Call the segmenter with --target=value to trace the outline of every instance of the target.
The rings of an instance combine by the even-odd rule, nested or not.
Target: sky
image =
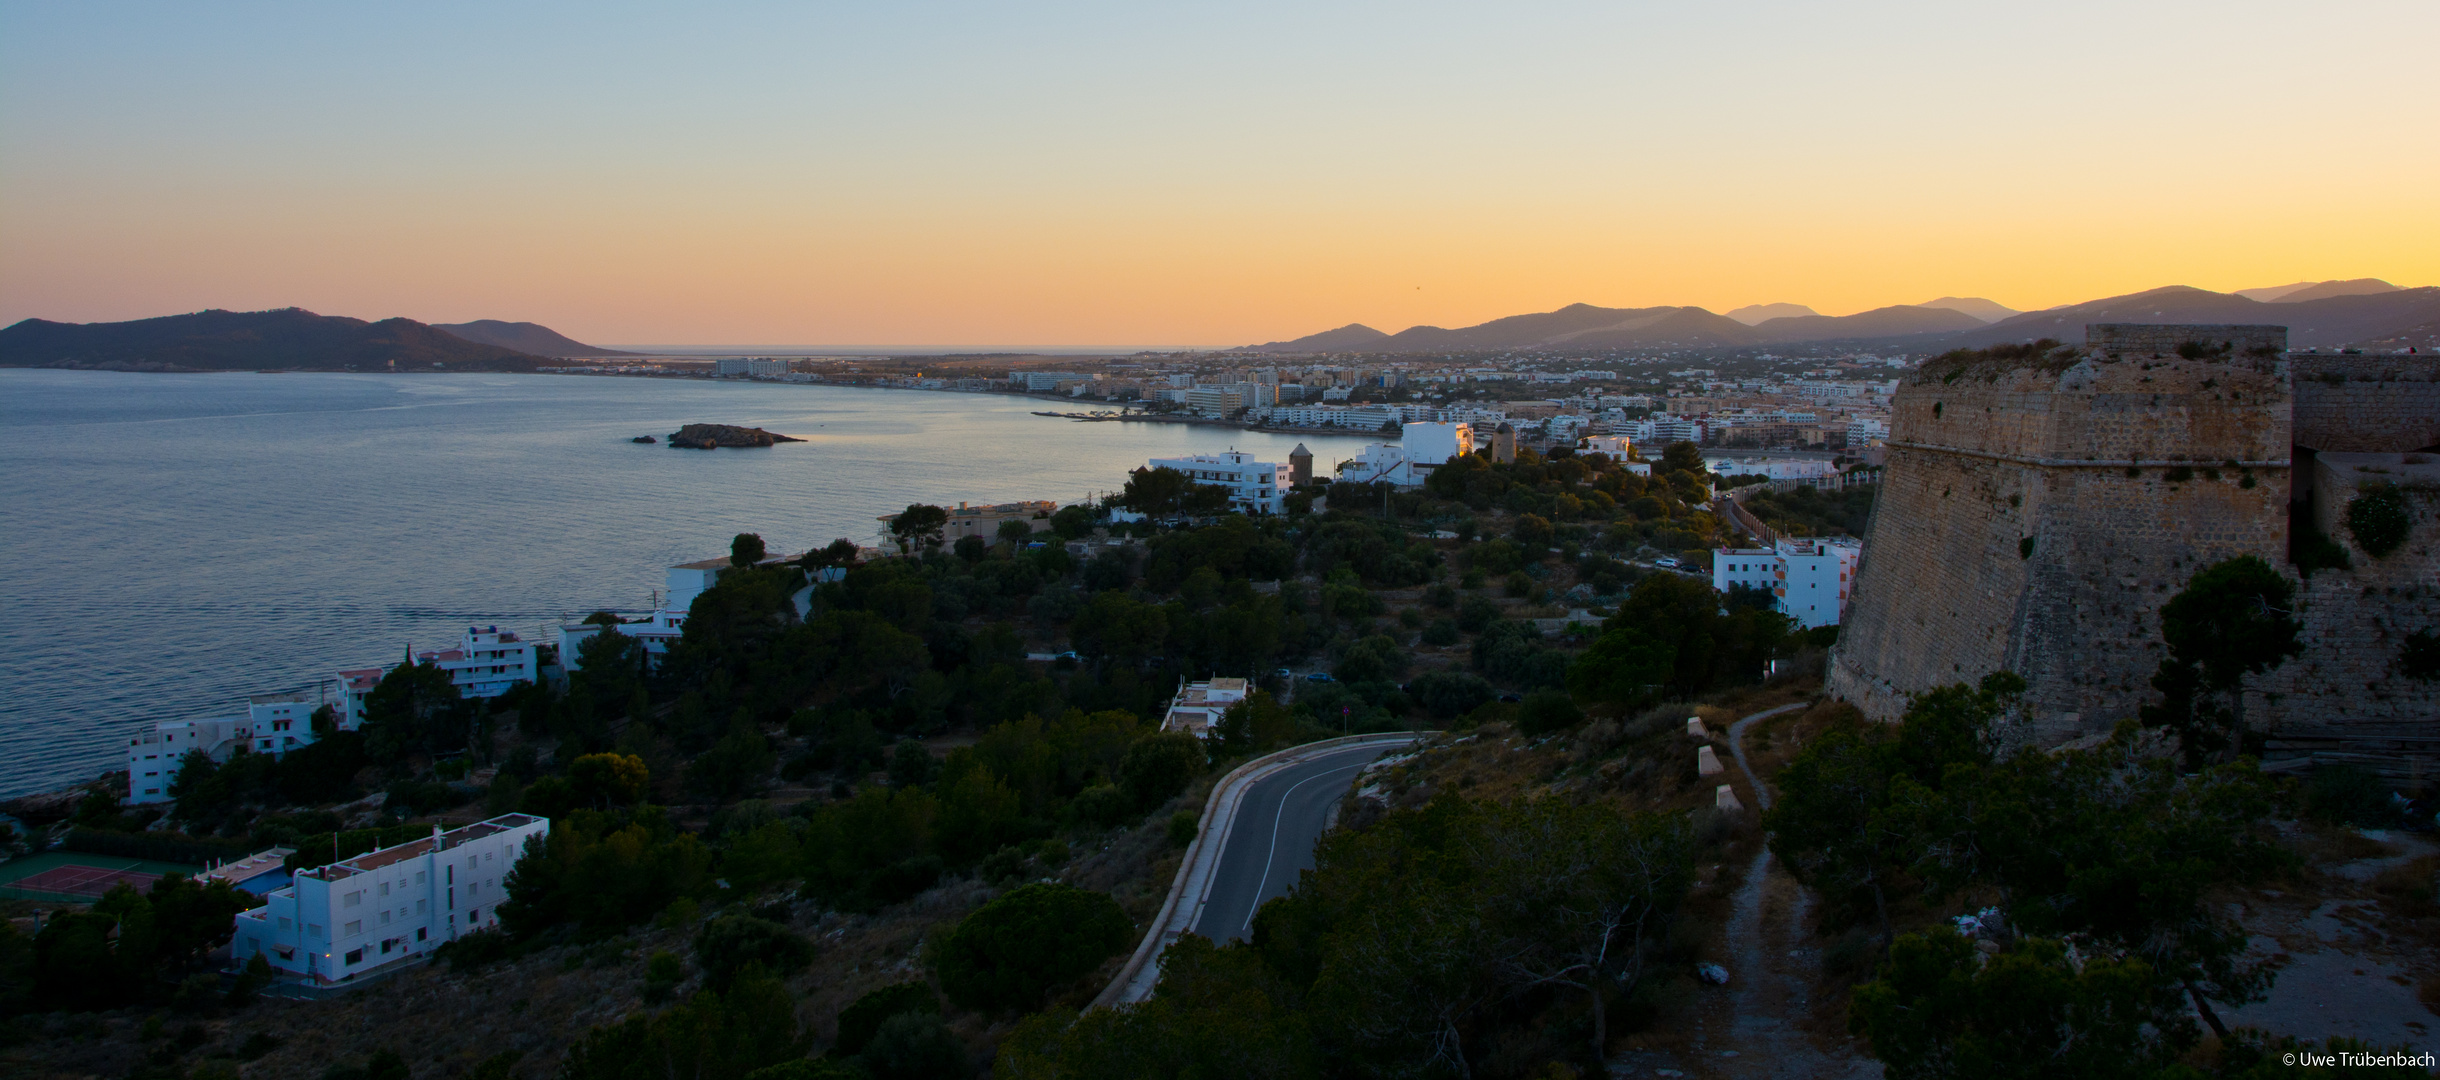
[[[2440,285],[2440,97],[2429,81],[2440,3],[2400,2],[1681,3],[769,4],[62,4],[0,0],[0,319],[119,320],[199,310],[295,307],[365,318],[534,320],[594,345],[1221,346],[1285,339],[1345,324],[1455,326],[1578,302],[1622,307],[1797,302],[1832,315],[1959,294],[2028,310],[2177,283],[2222,290],[2344,277]]]

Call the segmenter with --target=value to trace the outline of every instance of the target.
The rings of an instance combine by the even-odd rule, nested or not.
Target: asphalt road
[[[1249,938],[1251,918],[1262,903],[1285,894],[1296,884],[1302,871],[1314,867],[1314,845],[1322,834],[1331,807],[1345,794],[1348,784],[1363,767],[1386,753],[1404,749],[1404,744],[1355,746],[1289,767],[1251,784],[1239,806],[1194,932],[1218,942]]]

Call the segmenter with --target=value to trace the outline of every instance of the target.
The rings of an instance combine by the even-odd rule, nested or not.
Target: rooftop
[[[300,876],[315,876],[327,881],[340,880],[440,850],[447,850],[473,840],[546,820],[532,815],[513,813],[444,832],[436,830],[436,836],[422,838],[366,853],[313,870],[303,871]]]

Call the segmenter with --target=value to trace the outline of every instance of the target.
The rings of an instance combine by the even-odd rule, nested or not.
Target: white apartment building
[[[1196,386],[1185,391],[1185,405],[1191,410],[1199,414],[1218,417],[1229,417],[1244,409],[1248,403],[1241,387],[1231,385]]]
[[[222,717],[158,722],[152,731],[132,737],[127,755],[130,805],[172,801],[168,789],[186,753],[200,750],[217,762],[225,763],[240,751],[277,756],[316,741],[310,718],[329,698],[319,689],[312,691],[251,696],[246,714]]]
[[[1756,458],[1716,457],[1706,459],[1705,464],[1710,471],[1721,476],[1742,475],[1761,475],[1770,480],[1808,480],[1825,478],[1837,474],[1836,464],[1826,459]]]
[[[1049,391],[1059,389],[1062,384],[1089,383],[1094,377],[1088,373],[1072,372],[1025,371],[1012,373],[1009,381],[1028,391]]]
[[[1850,595],[1856,566],[1860,557],[1860,541],[1850,538],[1783,538],[1772,548],[1720,548],[1713,551],[1714,588],[1724,594],[1734,586],[1769,588],[1777,599],[1777,610],[1808,629],[1838,624]]]
[[[1283,463],[1256,462],[1247,453],[1231,450],[1222,454],[1206,454],[1174,459],[1151,459],[1146,466],[1151,469],[1169,468],[1185,474],[1193,483],[1224,487],[1230,491],[1229,507],[1240,512],[1277,514],[1285,512],[1285,496],[1290,487],[1290,467]]]
[[[455,648],[420,651],[414,655],[417,663],[431,662],[445,672],[463,697],[485,699],[499,697],[520,681],[531,683],[539,680],[538,642],[524,640],[513,632],[500,630],[497,626],[469,627]]]
[[[1595,435],[1586,439],[1583,450],[1588,453],[1602,453],[1617,461],[1625,461],[1630,455],[1633,441],[1630,437],[1622,435]]]
[[[715,360],[715,374],[722,377],[750,375],[751,371],[751,360],[744,358],[722,358]]]
[[[621,624],[617,631],[639,640],[649,657],[657,659],[679,640],[693,600],[716,583],[720,575],[733,566],[728,558],[715,558],[669,567],[665,572],[665,591],[645,621]],[[603,628],[598,623],[563,624],[552,630],[560,665],[570,672],[579,669],[579,647]]]
[[[1211,729],[1222,717],[1228,708],[1247,699],[1249,682],[1241,678],[1216,678],[1206,681],[1182,682],[1165,717],[1161,730],[1165,732],[1182,732],[1201,738],[1211,738]]]
[[[233,963],[242,964],[259,954],[275,969],[330,985],[424,956],[446,942],[497,923],[497,906],[508,897],[504,881],[530,841],[548,835],[549,820],[522,814],[511,814],[444,832],[436,824],[433,835],[295,874],[292,884],[268,893],[266,905],[235,915],[231,950]]]

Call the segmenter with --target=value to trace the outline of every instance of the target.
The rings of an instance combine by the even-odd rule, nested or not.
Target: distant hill
[[[1983,298],[1973,297],[1962,298],[1951,296],[1928,301],[1916,306],[1930,308],[1941,308],[1966,313],[1987,324],[2017,315],[2019,311]]]
[[[483,319],[459,324],[431,324],[434,328],[469,341],[539,356],[556,357],[608,357],[642,355],[596,347],[575,341],[537,323]]]
[[[1339,328],[1287,341],[1273,342],[1254,347],[1255,351],[1289,353],[1317,353],[1359,351],[1370,344],[1388,338],[1386,333],[1359,323],[1352,323]]]
[[[146,371],[296,370],[423,371],[436,370],[530,371],[541,357],[510,349],[469,341],[406,318],[370,322],[289,308],[262,312],[233,312],[222,310],[113,323],[76,324],[29,318],[0,331],[0,366]]]
[[[2271,302],[2287,295],[2317,286],[2317,282],[2303,281],[2281,286],[2252,288],[2235,290],[2230,294],[2262,302]]]
[[[1894,305],[1846,316],[1833,317],[1816,315],[1771,319],[1754,327],[1761,340],[1768,343],[1897,337],[1918,334],[1955,332],[1980,328],[1987,323],[1973,314],[1951,309],[1909,305]]]
[[[2324,281],[2277,297],[2269,302],[2278,303],[2297,303],[2343,296],[2372,295],[2402,291],[2400,287],[2379,279],[2365,278],[2361,279]]]
[[[2181,286],[2173,286],[2015,316],[1984,328],[1938,340],[1941,347],[1975,347],[2047,337],[2070,343],[2081,343],[2086,324],[2110,322],[2185,324],[2272,324],[2289,326],[2291,347],[2334,348],[2380,339],[2440,317],[2440,288],[2429,287],[2269,304],[2246,297]]]
[[[1748,305],[1724,313],[1727,318],[1752,326],[1774,319],[1818,316],[1818,312],[1805,305],[1781,302],[1777,303]]]

